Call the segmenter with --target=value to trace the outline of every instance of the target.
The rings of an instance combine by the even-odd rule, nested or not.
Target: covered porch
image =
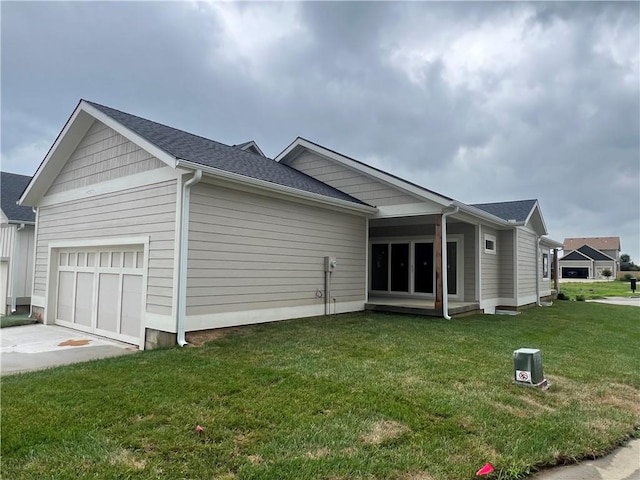
[[[410,314],[437,317],[442,317],[442,308],[436,308],[435,299],[431,299],[407,296],[382,296],[370,295],[368,301],[365,305],[365,310],[369,311]],[[454,316],[482,313],[478,302],[450,301],[448,305],[449,315]]]

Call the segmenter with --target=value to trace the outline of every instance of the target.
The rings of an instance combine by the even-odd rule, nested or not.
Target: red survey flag
[[[493,467],[490,463],[486,463],[481,469],[476,472],[476,475],[480,476],[481,475],[485,475],[490,473],[495,470],[494,469]]]

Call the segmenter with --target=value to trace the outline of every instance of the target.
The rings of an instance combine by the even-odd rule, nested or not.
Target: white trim
[[[484,241],[483,242],[484,253],[495,255],[496,255],[497,251],[497,241],[496,236],[491,234],[485,233],[483,237]],[[493,246],[493,249],[487,248],[487,242],[492,242]]]
[[[110,237],[95,239],[75,240],[71,239],[67,240],[53,241],[49,242],[49,251],[53,248],[59,249],[60,248],[74,248],[93,247],[112,246],[117,247],[125,245],[143,244],[143,245],[148,246],[149,242],[149,236],[134,236],[130,237]]]
[[[45,196],[38,204],[39,207],[53,205],[65,202],[89,198],[105,194],[113,193],[119,191],[177,179],[178,174],[175,170],[164,167],[122,177],[108,181],[89,185],[79,188]]]
[[[173,316],[149,312],[145,312],[145,320],[144,324],[145,328],[149,328],[165,332],[176,333],[177,329],[175,319]]]
[[[200,170],[207,175],[210,176],[223,179],[227,182],[250,186],[259,189],[284,194],[291,197],[307,200],[312,200],[316,206],[327,205],[354,211],[363,214],[373,214],[379,210],[375,207],[369,206],[305,191],[291,187],[281,185],[263,180],[250,177],[184,160],[178,160],[177,165],[195,170]]]
[[[475,297],[476,301],[480,301],[482,297],[482,263],[481,259],[482,255],[481,253],[482,237],[482,225],[478,224],[474,225],[475,231],[475,239],[478,243],[477,244],[477,248],[474,249],[475,255],[476,280],[475,285]]]
[[[365,220],[365,243],[364,247],[365,257],[365,271],[364,296],[365,302],[368,302],[369,296],[369,271],[370,267],[369,256],[369,246],[370,242],[369,231],[369,216]]]
[[[210,329],[252,324],[324,315],[324,303],[314,305],[252,310],[236,312],[204,314],[187,316],[187,332]],[[336,313],[344,313],[364,310],[365,300],[360,301],[344,302],[335,303]]]
[[[411,216],[429,215],[440,214],[441,212],[441,207],[435,208],[430,208],[424,203],[414,203],[410,204],[406,204],[389,206],[378,206],[378,213],[372,218],[387,218]]]
[[[32,305],[37,307],[44,308],[46,303],[45,296],[38,296],[32,295],[31,300]]]

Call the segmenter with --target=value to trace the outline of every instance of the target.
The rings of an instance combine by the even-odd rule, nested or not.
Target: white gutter
[[[540,299],[540,277],[541,261],[540,248],[540,244],[542,237],[538,235],[536,243],[536,279],[536,303],[538,307],[542,306]]]
[[[34,294],[35,288],[35,270],[37,255],[37,238],[38,230],[37,226],[38,214],[38,207],[32,207],[32,210],[35,215],[35,220],[34,224],[35,226],[34,230],[33,257],[32,285],[30,297],[31,297],[30,302],[30,307],[29,318],[33,318],[33,303],[32,298]]]
[[[183,184],[180,232],[180,252],[179,271],[178,294],[177,342],[182,348],[187,344],[185,337],[186,327],[186,311],[187,289],[188,253],[188,242],[190,199],[190,191],[192,186],[200,182],[203,173],[201,169],[197,169],[194,173],[193,177]]]
[[[454,214],[459,211],[459,206],[454,205],[452,210],[442,213],[441,238],[442,236],[442,272],[443,294],[443,317],[447,320],[452,320],[448,313],[448,290],[447,283],[448,279],[447,274],[447,250],[446,217]]]
[[[361,213],[368,214],[373,214],[378,212],[378,208],[372,206],[360,204],[345,200],[330,197],[323,195],[305,191],[271,182],[250,177],[184,160],[178,159],[175,166],[199,170],[209,175],[242,185],[248,185],[265,190],[274,191],[303,199],[336,207],[344,208]]]
[[[25,228],[25,223],[22,223],[17,227],[15,236],[13,257],[11,260],[12,280],[11,311],[12,314],[16,312],[17,308],[17,296],[16,294],[18,286],[17,287],[18,279],[18,265],[20,253],[20,237],[19,232]]]

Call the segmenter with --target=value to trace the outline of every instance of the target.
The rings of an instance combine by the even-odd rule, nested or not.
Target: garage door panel
[[[58,295],[56,309],[56,318],[63,321],[72,322],[73,318],[74,292],[74,272],[64,271],[60,271],[58,278]]]
[[[130,336],[140,336],[142,303],[142,277],[134,275],[124,275],[123,282],[121,316],[122,334]]]
[[[80,272],[77,275],[77,288],[75,302],[75,321],[74,323],[89,327],[92,325],[93,297],[93,291],[94,287],[93,283],[94,279],[94,273]]]
[[[97,329],[113,332],[118,332],[119,275],[115,274],[99,274],[98,299],[97,322]]]
[[[143,309],[145,294],[142,289],[146,283],[143,268],[145,256],[144,249],[139,245],[126,245],[79,248],[68,247],[58,251],[57,265],[59,265],[56,305],[56,319],[63,325],[136,344],[140,343]]]

